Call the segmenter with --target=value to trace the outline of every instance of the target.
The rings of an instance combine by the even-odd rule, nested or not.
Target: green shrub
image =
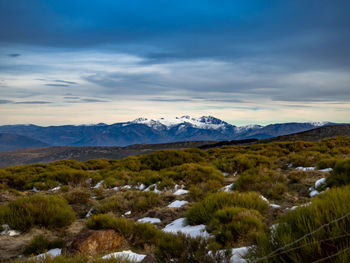
[[[168,168],[186,163],[205,161],[204,160],[202,151],[198,150],[162,150],[158,151],[146,155],[142,155],[139,157],[142,164],[142,168],[145,169],[160,170],[166,168]]]
[[[193,225],[202,224],[206,224],[210,222],[213,217],[215,212],[224,208],[231,207],[240,207],[250,209],[254,209],[262,213],[266,212],[268,208],[268,203],[262,200],[259,194],[251,192],[247,193],[241,193],[235,192],[231,193],[221,192],[214,194],[208,195],[206,198],[189,209],[186,214],[186,218],[189,224]]]
[[[316,165],[317,170],[318,169],[333,168],[335,165],[337,161],[337,159],[335,158],[325,158],[321,159]]]
[[[60,228],[71,224],[75,219],[75,215],[72,209],[62,197],[56,195],[46,196],[37,194],[27,197],[20,197],[6,205],[0,207],[0,220],[2,224],[8,224],[11,228],[23,231],[26,231],[35,225],[38,226],[50,228]]]
[[[263,218],[259,212],[255,210],[242,208],[238,207],[226,207],[216,212],[211,220],[208,225],[208,230],[213,233],[216,237],[217,242],[218,242],[225,247],[234,247],[239,240],[241,246],[244,241],[246,245],[256,241],[258,237],[264,234],[264,225],[262,221]]]
[[[293,245],[288,247],[284,250],[278,252],[283,252],[290,249],[294,249],[286,253],[278,254],[263,262],[313,262],[317,260],[334,254],[346,248],[350,247],[350,237],[343,234],[350,233],[350,216],[343,217],[348,214],[350,210],[350,186],[340,188],[334,188],[314,198],[311,205],[297,208],[296,210],[290,212],[281,218],[277,227],[271,234],[270,238],[262,238],[258,243],[258,248],[255,256],[258,258],[269,254],[273,251],[293,242],[298,241]],[[345,262],[343,261],[338,261],[336,256],[332,262]],[[297,250],[292,248],[298,247]]]
[[[331,186],[341,186],[346,185],[350,183],[350,159],[347,160],[339,161],[335,164],[334,170],[331,173],[329,177],[327,179],[327,185]]]
[[[285,191],[287,190],[286,183],[286,179],[283,174],[272,170],[264,169],[250,169],[241,174],[237,180],[234,185],[234,189],[241,191],[257,191],[270,198],[276,199],[280,199]]]
[[[29,255],[36,255],[42,253],[43,253],[48,250],[49,246],[49,240],[43,235],[36,235],[38,236],[34,236],[30,242],[26,247],[24,251],[24,254]]]
[[[164,203],[160,195],[153,192],[147,191],[142,192],[138,191],[127,191],[125,192],[119,192],[115,194],[115,195],[111,197],[101,201],[101,205],[97,208],[97,213],[105,213],[112,212],[118,214],[124,213],[128,211],[139,212],[144,212],[154,207],[160,206]]]
[[[88,203],[90,197],[90,193],[85,191],[82,189],[76,189],[72,191],[65,194],[64,197],[68,202],[70,204],[84,204]]]
[[[87,263],[85,262],[94,263],[135,263],[135,261],[131,261],[127,259],[121,258],[117,258],[103,259],[99,256],[92,258],[88,256],[80,255],[78,255],[80,254],[72,256],[62,255],[56,257],[52,257],[50,256],[37,258],[21,259],[12,260],[11,262],[14,263]]]

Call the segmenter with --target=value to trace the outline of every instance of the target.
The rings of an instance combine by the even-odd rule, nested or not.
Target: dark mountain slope
[[[20,148],[37,147],[45,147],[49,146],[49,145],[41,141],[19,135],[6,133],[0,133],[0,151],[9,151]]]

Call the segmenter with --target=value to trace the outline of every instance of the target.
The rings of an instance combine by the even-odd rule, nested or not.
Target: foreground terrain
[[[203,150],[192,148],[181,150],[164,150],[117,160],[105,159],[96,159],[80,162],[73,160],[62,160],[47,164],[37,164],[0,168],[0,222],[2,226],[0,238],[0,259],[17,262],[131,262],[342,262],[349,262],[350,230],[350,137],[334,137],[314,142],[297,141],[260,143]]]

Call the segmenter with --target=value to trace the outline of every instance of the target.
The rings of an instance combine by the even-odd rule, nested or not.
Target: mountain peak
[[[181,125],[185,125],[190,126],[195,128],[206,129],[212,129],[216,130],[218,129],[225,128],[225,126],[229,124],[219,119],[212,116],[203,116],[199,118],[193,118],[187,115],[179,117],[171,118],[161,118],[155,119],[141,118],[137,118],[129,124],[142,124],[146,125],[155,129],[169,129],[175,126]]]

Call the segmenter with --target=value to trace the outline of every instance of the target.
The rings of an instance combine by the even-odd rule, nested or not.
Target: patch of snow
[[[91,208],[88,212],[85,217],[88,218],[91,216],[94,209],[95,208]]]
[[[318,171],[325,172],[330,172],[334,170],[331,168],[324,168],[326,169],[322,169]]]
[[[309,195],[311,196],[309,197],[313,197],[319,194],[320,193],[316,190],[312,190],[314,191],[311,191]]]
[[[311,205],[311,202],[309,202],[304,204],[303,204],[299,206],[293,206],[290,208],[286,208],[286,210],[294,210],[298,208],[299,207],[305,207]]]
[[[183,201],[177,200],[175,200],[175,201],[168,205],[167,207],[172,208],[179,208],[188,203],[188,201],[182,200]]]
[[[51,189],[51,191],[57,191],[61,188],[60,184],[59,186],[57,186]]]
[[[159,223],[162,221],[158,218],[145,217],[137,220],[138,222],[147,223]]]
[[[232,183],[228,185],[220,189],[222,190],[220,191],[229,192],[232,190],[234,183]]]
[[[252,247],[241,247],[239,248],[233,248],[231,254],[232,252],[232,255],[230,259],[230,263],[244,263],[248,262],[242,257],[246,256],[251,248]]]
[[[117,191],[121,188],[117,186],[116,186],[112,188],[113,190]]]
[[[162,229],[164,232],[175,233],[175,234],[179,232],[194,238],[199,236],[205,238],[211,237],[205,228],[205,225],[201,224],[202,225],[190,226],[185,224],[185,218],[180,218],[176,220],[165,226],[166,227]]]
[[[50,249],[50,250],[44,253],[38,255],[33,258],[37,259],[40,259],[45,258],[49,256],[54,257],[61,255],[61,249],[59,248],[53,248],[55,249]]]
[[[268,199],[266,198],[262,195],[260,195],[260,199],[261,199],[266,202],[269,203]]]
[[[8,224],[3,224],[2,227],[4,229],[0,234],[1,235],[7,235],[12,237],[13,236],[21,235],[20,234],[20,232],[15,230],[11,230]]]
[[[224,177],[229,176],[229,173],[227,172],[222,172],[222,173]]]
[[[93,188],[97,189],[97,188],[101,187],[102,183],[103,185],[104,180],[102,180],[98,182]]]
[[[146,189],[145,187],[144,191],[152,191],[151,189],[153,188],[153,192],[156,193],[160,193],[162,192],[157,189],[157,185],[155,184],[151,184],[153,185],[149,185]]]
[[[143,184],[140,185],[135,188],[139,190],[142,191],[147,187]]]
[[[36,193],[40,192],[34,185],[32,191]]]
[[[270,207],[276,209],[280,208],[282,206],[275,204],[269,204]]]
[[[315,182],[314,188],[317,189],[317,188],[322,186],[326,184],[326,178],[322,178],[318,180]]]
[[[311,171],[315,170],[315,167],[297,167],[296,170],[305,171]]]
[[[132,188],[130,185],[124,185],[126,186],[122,186],[121,189],[127,189],[128,190]]]
[[[177,190],[172,194],[177,195],[183,195],[188,193],[190,191],[183,189],[179,189]]]
[[[143,254],[138,254],[133,252],[129,250],[125,251],[119,252],[116,252],[103,256],[102,259],[106,259],[117,258],[126,259],[131,261],[140,262],[147,256]]]
[[[127,212],[123,214],[125,215],[130,215],[131,213],[131,211],[127,211]]]

